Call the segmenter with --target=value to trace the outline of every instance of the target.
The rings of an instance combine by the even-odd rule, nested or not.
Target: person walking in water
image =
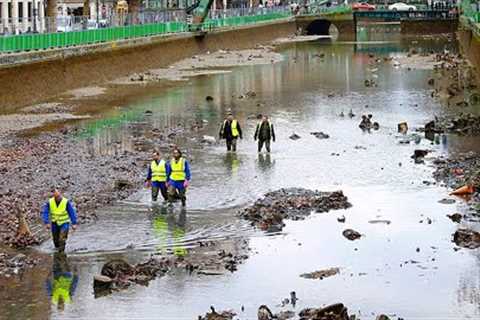
[[[230,112],[227,117],[222,124],[219,133],[219,139],[225,139],[226,143],[227,151],[231,151],[235,152],[237,147],[237,138],[243,139],[242,132],[239,122],[235,119]]]
[[[51,232],[55,248],[60,252],[64,252],[70,226],[71,224],[72,230],[76,231],[77,221],[77,215],[73,205],[70,201],[62,196],[58,189],[54,188],[52,191],[52,196],[44,206],[43,205],[42,218],[46,229]]]
[[[152,202],[156,202],[158,197],[159,190],[165,202],[168,200],[167,185],[167,181],[171,171],[169,163],[162,158],[160,152],[156,151],[153,154],[153,159],[149,165],[147,174],[146,183],[147,187],[151,187],[151,196]]]
[[[261,152],[264,145],[268,153],[269,152],[271,151],[270,145],[270,141],[273,140],[274,143],[275,141],[275,134],[273,124],[271,124],[267,116],[263,114],[261,122],[257,124],[254,136],[254,138],[255,142],[258,138],[258,152]]]
[[[168,185],[169,199],[172,203],[176,198],[180,198],[183,207],[186,205],[186,191],[189,185],[191,178],[190,167],[188,162],[182,155],[181,151],[178,149],[173,149],[173,157],[170,162],[171,172],[169,176]]]

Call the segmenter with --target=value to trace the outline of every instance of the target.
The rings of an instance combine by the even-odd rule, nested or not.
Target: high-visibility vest
[[[66,223],[70,223],[70,219],[67,211],[67,207],[68,199],[64,198],[63,197],[58,207],[54,197],[52,197],[49,201],[49,208],[50,212],[51,222],[53,222],[60,226]]]
[[[171,180],[176,181],[183,181],[186,179],[185,168],[185,160],[182,156],[177,162],[173,158],[170,162],[171,170],[171,174],[170,176]]]
[[[258,130],[260,130],[261,126],[263,123],[262,121],[258,123],[257,126]],[[270,121],[267,121],[268,129],[271,130],[271,126]]]
[[[63,300],[65,304],[69,304],[71,302],[70,289],[73,281],[72,277],[64,276],[63,275],[53,280],[52,297],[52,301],[56,306],[59,302],[61,298]]]
[[[237,137],[239,136],[238,125],[238,121],[236,120],[232,120],[231,125],[231,129],[232,135],[233,137]],[[223,135],[225,128],[226,125],[228,120],[225,120],[222,129],[222,135]]]
[[[151,181],[156,182],[165,182],[167,179],[166,164],[165,160],[161,160],[158,164],[155,160],[151,162],[151,167],[152,177]]]

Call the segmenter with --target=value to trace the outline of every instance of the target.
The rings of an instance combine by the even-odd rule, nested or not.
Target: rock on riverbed
[[[281,230],[283,227],[283,219],[299,220],[304,218],[313,212],[319,213],[339,209],[346,209],[352,206],[342,191],[328,192],[313,191],[301,188],[289,188],[287,189],[282,189],[268,193],[262,198],[257,200],[254,204],[240,212],[241,216],[259,227],[263,230]]]

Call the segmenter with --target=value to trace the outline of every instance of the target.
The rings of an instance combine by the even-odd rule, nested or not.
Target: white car
[[[413,5],[409,5],[405,3],[399,2],[388,6],[388,9],[392,11],[415,11],[418,9]]]

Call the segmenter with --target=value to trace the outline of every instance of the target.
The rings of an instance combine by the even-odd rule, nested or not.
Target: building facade
[[[46,25],[45,12],[46,12],[45,8],[46,2],[43,0],[0,0],[0,34],[16,34],[34,32],[44,32]]]

